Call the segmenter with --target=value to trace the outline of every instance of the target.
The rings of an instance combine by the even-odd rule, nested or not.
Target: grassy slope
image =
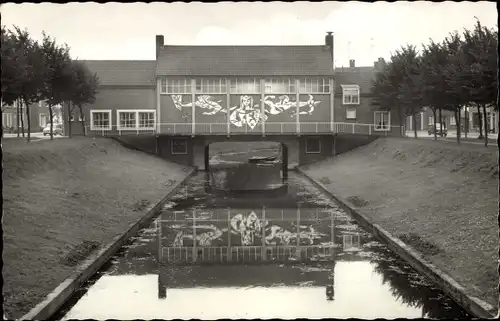
[[[388,138],[379,140],[353,151],[304,168],[312,177],[323,182],[333,194],[344,200],[350,200],[353,207],[396,236],[406,233],[413,233],[441,249],[438,253],[427,252],[414,244],[410,244],[423,253],[424,257],[448,273],[466,288],[471,294],[484,300],[496,307],[498,303],[498,226],[497,222],[498,210],[498,162],[497,149],[474,145],[458,145],[442,142]]]
[[[41,300],[75,270],[70,261],[89,254],[84,251],[89,241],[100,246],[107,244],[116,235],[125,231],[129,224],[136,221],[173,188],[173,183],[183,179],[188,172],[182,167],[140,152],[131,151],[108,139],[81,138],[49,140],[28,144],[19,142],[15,144],[3,143],[3,227],[4,235],[3,268],[5,310],[10,318],[20,317]]]

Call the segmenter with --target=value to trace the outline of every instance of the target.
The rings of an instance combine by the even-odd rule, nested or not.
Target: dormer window
[[[341,85],[342,89],[343,103],[345,105],[350,105],[359,104],[360,102],[360,89],[359,85]]]

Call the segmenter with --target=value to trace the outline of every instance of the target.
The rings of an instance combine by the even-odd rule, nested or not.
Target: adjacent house
[[[17,132],[18,124],[21,129],[23,121],[25,130],[27,132],[28,124],[25,106],[20,101],[16,101],[12,106],[2,106],[2,128],[5,133],[13,133]],[[31,105],[29,109],[30,113],[30,132],[41,132],[45,126],[47,126],[50,122],[50,118],[49,109],[47,105],[44,101],[40,101]],[[58,105],[53,107],[53,120],[54,124],[62,124],[62,107]]]

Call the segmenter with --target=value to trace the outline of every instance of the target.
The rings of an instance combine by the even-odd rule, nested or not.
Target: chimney
[[[329,47],[331,53],[332,59],[332,63],[333,65],[334,57],[334,39],[333,32],[327,32],[327,34],[325,37],[325,45]]]
[[[349,66],[350,68],[354,68],[355,66],[355,61],[356,60],[353,59],[349,60]]]
[[[164,45],[164,36],[162,35],[156,35],[156,59],[158,59],[159,53],[161,49]]]

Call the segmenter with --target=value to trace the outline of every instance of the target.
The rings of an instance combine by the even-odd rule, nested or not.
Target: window
[[[305,79],[300,79],[299,84],[299,92],[302,93],[330,93],[329,79],[325,78],[307,78]]]
[[[156,118],[155,120],[156,110],[117,110],[118,130],[132,130],[151,129],[155,129]]]
[[[13,127],[13,114],[11,113],[7,113],[3,112],[2,115],[2,126],[5,127]]]
[[[45,127],[47,124],[47,115],[43,114],[39,114],[39,126],[41,127]]]
[[[295,83],[295,79],[288,78],[282,79],[277,78],[273,78],[271,79],[266,79],[265,82],[265,93],[294,93],[296,92]]]
[[[319,138],[307,138],[306,141],[306,153],[311,154],[317,154],[321,153],[321,142]]]
[[[80,114],[78,121],[80,122],[85,120],[85,116],[81,116]],[[75,121],[75,117],[76,116],[72,115],[69,120],[69,121],[73,122]]]
[[[360,100],[359,98],[360,94],[360,89],[358,85],[341,85],[342,89],[343,100],[343,104],[359,104]]]
[[[230,92],[233,93],[244,93],[248,94],[253,93],[260,93],[260,80],[255,78],[244,79],[238,78],[240,79],[234,78],[230,80]]]
[[[375,112],[374,113],[374,120],[375,130],[378,131],[389,131],[390,129],[390,113],[386,111],[377,111]]]
[[[356,109],[354,108],[347,108],[346,111],[346,119],[354,119],[355,121],[356,117]]]
[[[434,117],[433,116],[429,116],[429,120],[428,121],[429,125],[434,124]]]
[[[224,78],[210,78],[202,79],[204,78],[200,79],[196,79],[196,93],[208,93],[212,94],[217,93],[226,93],[226,79]]]
[[[112,127],[111,122],[111,110],[92,110],[90,111],[91,119],[91,130],[111,130]]]
[[[344,234],[343,237],[343,250],[346,251],[354,251],[359,250],[361,246],[360,243],[360,235],[358,234]]]
[[[160,81],[160,93],[164,94],[168,94],[172,93],[176,94],[185,93],[192,93],[191,79],[184,78],[180,79],[173,79],[161,78]]]
[[[187,139],[182,138],[180,139],[172,139],[171,144],[171,152],[173,155],[180,154],[187,154]]]
[[[118,115],[119,122],[118,127],[118,129],[135,129],[137,124],[136,123],[136,112],[120,112],[119,110]]]
[[[449,124],[455,126],[456,126],[456,120],[454,116],[450,116],[450,119]]]
[[[155,126],[155,112],[153,111],[149,111],[145,112],[138,112],[139,116],[139,128],[154,128]]]

